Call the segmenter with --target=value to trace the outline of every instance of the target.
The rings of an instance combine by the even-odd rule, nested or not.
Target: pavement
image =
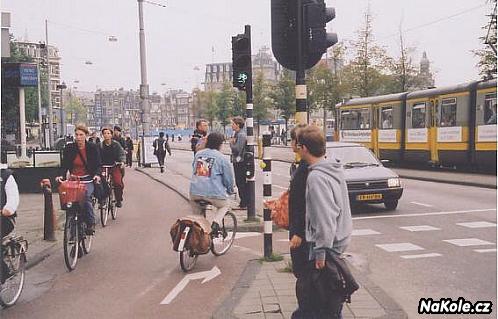
[[[418,180],[442,183],[455,184],[459,185],[480,187],[485,188],[497,189],[497,176],[492,174],[471,173],[467,172],[460,172],[451,170],[433,169],[417,169],[393,167],[389,167],[398,174],[401,178]],[[275,145],[270,148],[272,160],[291,163],[294,161],[294,155],[289,146]],[[171,149],[182,150],[190,150],[190,143],[184,142],[170,142]],[[230,154],[230,149],[227,143],[222,146],[222,152],[226,154]]]

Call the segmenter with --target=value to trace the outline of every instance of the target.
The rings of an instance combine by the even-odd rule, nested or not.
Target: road
[[[407,313],[415,318],[419,316],[417,312],[418,300],[423,297],[437,299],[444,297],[463,297],[470,301],[491,300],[496,305],[496,214],[496,190],[405,179],[403,181],[404,193],[396,211],[387,211],[383,205],[366,205],[354,208],[353,215],[355,231],[351,246],[348,250],[352,257],[353,264],[399,303]],[[275,161],[272,164],[273,194],[276,196],[287,189],[289,181],[289,164]],[[167,162],[168,167],[187,177],[191,172],[191,152],[176,151],[174,157]],[[258,169],[256,186],[257,202],[262,203],[262,174]],[[278,233],[274,240],[283,240],[286,236]]]

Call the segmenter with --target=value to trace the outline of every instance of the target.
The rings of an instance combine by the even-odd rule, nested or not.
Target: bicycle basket
[[[59,189],[59,193],[60,203],[62,207],[71,202],[76,202],[80,203],[84,200],[86,191],[86,186],[79,181],[75,181],[69,180],[70,181],[65,181],[60,184]]]

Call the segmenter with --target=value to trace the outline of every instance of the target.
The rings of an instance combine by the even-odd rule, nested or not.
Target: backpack
[[[198,255],[205,254],[209,252],[211,245],[211,240],[210,231],[211,227],[208,221],[204,218],[200,216],[188,216],[177,220],[171,227],[170,234],[173,244],[173,250],[178,251],[178,248],[182,233],[187,225],[190,229],[185,244],[185,248],[191,250]]]

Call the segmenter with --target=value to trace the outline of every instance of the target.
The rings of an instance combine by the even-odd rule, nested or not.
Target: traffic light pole
[[[296,98],[296,116],[295,114],[296,122],[299,124],[308,122],[307,107],[307,89],[305,79],[305,64],[303,36],[302,34],[303,30],[303,11],[302,0],[297,0],[297,59],[296,82],[295,94]]]
[[[252,156],[246,160],[253,162],[254,163],[255,140],[254,136],[253,105],[252,78],[252,73],[251,71],[247,82],[246,89],[246,130],[247,134],[246,153]],[[247,220],[252,221],[256,219],[255,196],[255,174],[251,174],[253,175],[247,177],[247,194],[248,198],[247,213]],[[251,39],[250,25],[245,25],[245,32]],[[251,67],[252,69],[252,62]]]

